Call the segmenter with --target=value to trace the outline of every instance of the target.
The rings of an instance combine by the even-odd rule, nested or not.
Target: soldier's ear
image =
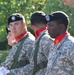
[[[26,24],[26,23],[23,24],[25,28]]]
[[[59,24],[59,30],[64,31],[66,31],[66,28],[64,24]]]
[[[33,31],[34,29],[34,27],[31,23],[30,27]]]

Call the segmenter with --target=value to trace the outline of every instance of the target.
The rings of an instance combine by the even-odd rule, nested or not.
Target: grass
[[[4,62],[6,58],[8,51],[9,50],[0,50],[0,62]]]

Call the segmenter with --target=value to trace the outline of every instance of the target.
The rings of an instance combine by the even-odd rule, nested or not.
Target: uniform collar
[[[43,27],[39,29],[35,32],[34,32],[36,40],[38,38],[39,34],[43,31],[47,29],[47,27]]]
[[[63,32],[65,33],[61,34],[55,38],[54,43],[54,45],[58,44],[64,37],[67,33],[68,32]]]
[[[20,40],[25,34],[26,36],[27,31],[24,32],[20,35],[16,37],[15,36],[16,41]]]

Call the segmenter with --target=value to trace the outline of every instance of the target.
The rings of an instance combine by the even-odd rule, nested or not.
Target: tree
[[[44,6],[43,11],[48,14],[49,14],[55,11],[63,11],[68,14],[68,15],[70,19],[70,25],[69,30],[72,36],[73,35],[74,37],[74,32],[73,31],[74,27],[73,23],[74,21],[73,20],[74,16],[73,18],[74,14],[74,9],[73,11],[74,8],[68,7],[70,6],[64,5],[65,4],[61,1],[63,0],[47,0],[45,7]]]
[[[0,0],[0,46],[2,44],[4,47],[2,47],[3,49],[5,46],[4,44],[6,43],[7,44],[7,42],[6,42],[6,27],[8,24],[7,24],[7,19],[9,15],[13,14],[13,13],[20,13],[24,15],[26,20],[26,24],[27,24],[28,28],[29,31],[31,31],[33,33],[33,31],[30,29],[29,24],[31,23],[29,22],[30,17],[32,13],[36,11],[41,11],[44,6],[44,4],[45,4],[46,0],[5,0],[3,1],[3,0]],[[5,43],[4,42],[5,41]],[[4,44],[3,43],[4,43]],[[1,47],[0,48],[1,48]]]
[[[43,7],[46,0],[3,0],[5,1],[1,0],[0,1],[0,41],[3,41],[7,39],[5,39],[6,35],[5,28],[7,25],[7,20],[8,16],[12,14],[13,13],[20,13],[24,15],[26,20],[26,22],[28,26],[29,30],[30,30],[29,26],[29,22],[30,16],[34,11],[40,11]]]

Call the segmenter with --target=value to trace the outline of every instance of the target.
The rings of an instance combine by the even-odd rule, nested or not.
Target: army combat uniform
[[[1,66],[3,66],[7,68],[8,69],[12,69],[13,65],[13,63],[17,60],[14,60],[14,58],[15,52],[17,56],[16,50],[17,52],[19,45],[20,47],[21,41],[23,39],[24,37],[24,40],[20,51],[17,61],[20,63],[16,63],[20,66],[19,67],[25,66],[23,65],[26,65],[25,60],[29,60],[27,59],[30,58],[31,51],[33,50],[33,47],[35,43],[35,39],[33,35],[29,32],[27,32],[22,38],[22,39],[21,39],[17,41],[16,42],[12,47],[12,49],[10,50],[5,62],[1,63]],[[13,69],[16,68],[19,68],[17,67],[16,66],[16,64]],[[25,37],[26,37],[26,38],[25,39]]]
[[[70,34],[66,34],[64,38],[57,44],[56,45],[52,45],[52,47],[49,52],[49,56],[48,60],[47,71],[45,75],[74,75],[74,39],[71,35],[70,37]]]
[[[48,56],[49,50],[45,48],[46,47],[46,45],[49,42],[49,47],[50,47],[50,45],[52,44],[52,40],[50,39],[50,36],[48,34],[45,34],[47,32],[47,30],[42,31],[41,33],[39,34],[38,38],[36,40],[35,45],[37,42],[40,39],[40,42],[39,42],[39,47],[38,47],[37,64],[41,63],[42,61],[46,61]],[[35,48],[36,47],[36,44],[32,52],[32,54],[30,58],[30,64],[26,65],[25,67],[19,68],[18,69],[14,69],[10,71],[10,73],[11,75],[33,75],[33,69],[34,69],[34,60],[33,60],[33,56],[34,56]],[[36,71],[35,75],[45,75],[46,68],[44,68],[40,70],[40,69]],[[40,68],[38,67],[38,68]],[[41,38],[41,39],[40,38]]]

